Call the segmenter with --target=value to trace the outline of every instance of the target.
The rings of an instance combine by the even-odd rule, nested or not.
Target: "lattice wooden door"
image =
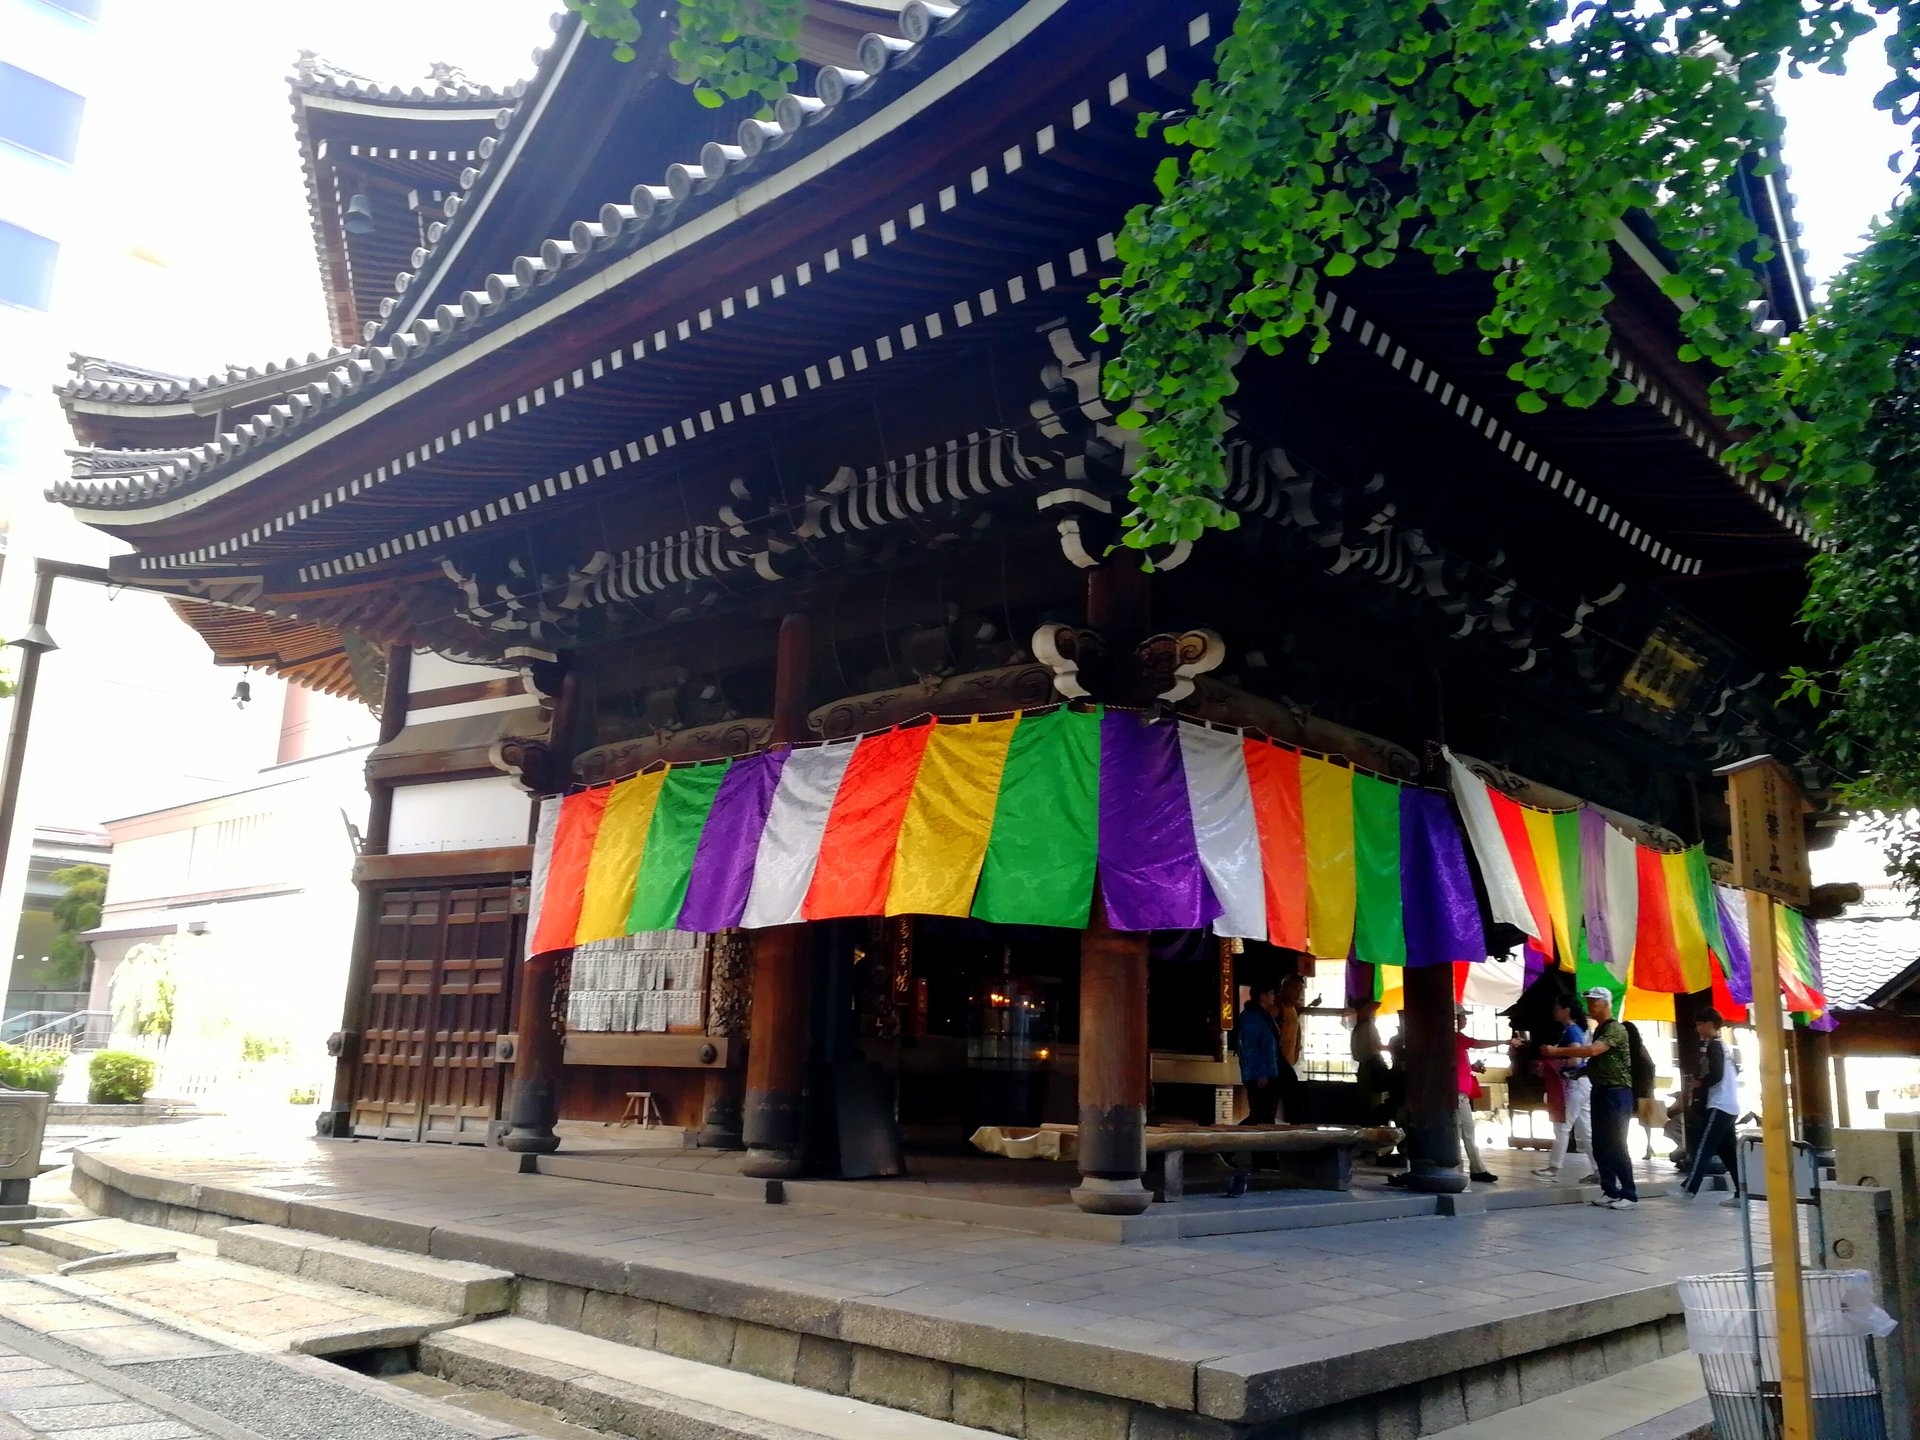
[[[513,959],[518,950],[526,905],[525,888],[512,885],[464,885],[385,892],[381,899],[367,1026],[363,1035],[353,1117],[355,1134],[368,1137],[484,1144],[489,1123],[498,1117],[503,1074],[493,1057],[494,1038],[509,1024]]]

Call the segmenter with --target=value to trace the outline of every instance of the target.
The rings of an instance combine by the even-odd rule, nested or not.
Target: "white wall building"
[[[261,1102],[284,1103],[287,1089],[323,1088],[332,1071],[324,1040],[337,1025],[356,908],[351,866],[368,808],[363,769],[375,725],[361,708],[286,686],[278,752],[247,786],[106,822],[113,844],[111,876],[101,924],[91,935],[96,959],[88,1008],[115,1012],[114,1044],[141,1043],[132,1033],[152,996],[132,976],[139,967],[162,967],[175,989],[159,1092],[178,1098],[221,1098],[237,1084],[254,1084]]]

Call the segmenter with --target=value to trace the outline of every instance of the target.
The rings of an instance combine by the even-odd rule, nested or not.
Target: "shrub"
[[[0,1044],[0,1084],[10,1089],[41,1091],[51,1095],[59,1089],[67,1056],[59,1052]]]
[[[90,1061],[88,1102],[92,1104],[136,1104],[144,1101],[154,1082],[155,1066],[151,1059],[132,1052],[110,1050],[97,1052]]]
[[[308,1106],[317,1104],[319,1099],[318,1090],[310,1087],[293,1089],[289,1092],[288,1103],[293,1106]]]

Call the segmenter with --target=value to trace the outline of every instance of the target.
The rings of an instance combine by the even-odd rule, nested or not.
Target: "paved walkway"
[[[1448,1327],[1512,1320],[1518,1311],[1600,1300],[1739,1262],[1739,1216],[1712,1201],[1649,1200],[1633,1213],[1558,1206],[1120,1246],[930,1221],[740,1202],[516,1173],[510,1155],[476,1148],[317,1140],[209,1121],[118,1139],[101,1152],[113,1168],[179,1184],[237,1188],[290,1203],[286,1223],[338,1230],[316,1217],[344,1212],[393,1228],[391,1243],[419,1249],[429,1230],[494,1241],[494,1262],[512,1267],[512,1246],[772,1287],[821,1300],[882,1302],[890,1309],[993,1325],[1195,1362],[1267,1350],[1317,1355],[1337,1336],[1346,1351],[1419,1322],[1445,1321]]]

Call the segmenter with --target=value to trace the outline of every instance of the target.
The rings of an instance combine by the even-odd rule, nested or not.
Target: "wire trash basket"
[[[1736,1272],[1681,1278],[1679,1284],[1690,1349],[1699,1357],[1718,1435],[1721,1440],[1778,1440],[1782,1433],[1778,1324],[1772,1274]],[[1886,1440],[1872,1340],[1890,1335],[1898,1322],[1876,1304],[1870,1275],[1864,1270],[1808,1270],[1803,1273],[1815,1430],[1818,1440]]]

